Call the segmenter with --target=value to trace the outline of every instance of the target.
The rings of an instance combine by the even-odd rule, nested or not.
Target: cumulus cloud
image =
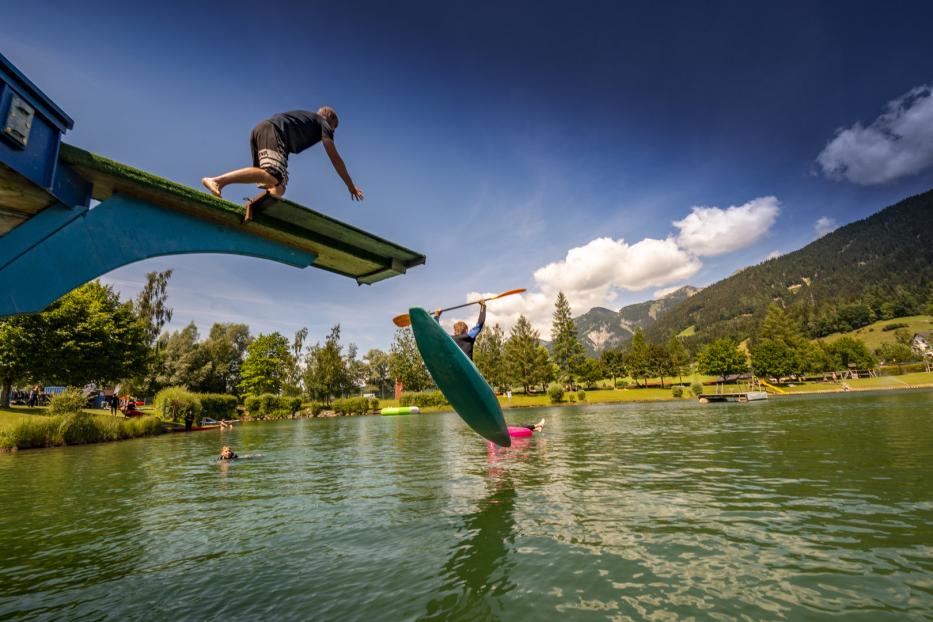
[[[814,223],[814,229],[818,237],[822,237],[838,228],[838,225],[835,219],[823,216]]]
[[[564,259],[544,266],[534,273],[534,279],[543,292],[572,291],[582,294],[588,299],[607,301],[613,298],[608,295],[614,287],[635,290],[661,286],[686,279],[696,273],[702,265],[699,260],[679,247],[672,237],[662,240],[647,238],[631,245],[621,239],[617,240],[603,237],[595,239],[583,246],[570,249]],[[589,301],[580,303],[585,306]]]
[[[858,122],[848,128],[840,128],[816,159],[817,163],[827,177],[846,180],[861,185],[880,184],[913,174],[933,165],[933,85],[923,85],[888,103],[884,112],[867,127]]]
[[[754,199],[740,206],[731,206],[726,209],[715,207],[695,206],[685,219],[671,223],[681,231],[676,239],[677,244],[682,248],[698,256],[716,256],[750,246],[759,240],[773,225],[780,211],[780,203],[776,197],[768,196]]]
[[[561,290],[566,295],[574,315],[582,314],[595,306],[614,308],[620,290],[636,291],[655,287],[654,298],[659,298],[675,290],[702,268],[701,256],[718,255],[751,245],[768,231],[778,216],[780,203],[774,196],[756,198],[741,206],[724,209],[716,207],[694,207],[691,214],[683,220],[673,223],[680,231],[679,236],[670,235],[664,239],[646,238],[631,244],[622,239],[601,236],[581,246],[569,249],[563,258],[537,269],[533,275],[536,287],[521,295],[507,297],[490,304],[487,313],[487,325],[499,324],[506,331],[510,330],[520,315],[524,315],[544,339],[550,339],[550,329],[556,296]],[[473,325],[478,308],[467,308],[442,317],[442,324],[449,329],[458,319]],[[493,296],[493,292],[470,292],[465,301]]]
[[[782,256],[782,252],[778,250],[775,250],[768,254],[767,259],[769,260],[771,259],[775,259],[781,256]]]

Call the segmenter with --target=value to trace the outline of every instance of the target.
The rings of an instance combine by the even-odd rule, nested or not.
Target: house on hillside
[[[911,342],[911,346],[912,350],[923,357],[933,356],[933,331],[927,331],[925,332],[915,333]]]

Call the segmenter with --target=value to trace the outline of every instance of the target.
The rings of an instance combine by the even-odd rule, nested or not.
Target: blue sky
[[[450,3],[426,2],[179,3],[45,2],[22,5],[16,19],[0,21],[0,49],[77,121],[66,141],[194,187],[205,176],[248,164],[248,134],[255,122],[282,110],[332,105],[342,118],[335,140],[366,200],[353,204],[320,147],[291,158],[289,198],[425,253],[429,262],[406,276],[367,287],[316,269],[298,270],[254,259],[216,255],[156,259],[119,269],[104,277],[126,296],[136,295],[148,270],[175,269],[169,291],[177,328],[193,319],[205,334],[213,321],[246,321],[255,333],[309,327],[314,342],[336,323],[363,350],[390,345],[393,317],[411,305],[434,306],[463,302],[469,294],[527,287],[531,294],[489,308],[505,325],[524,312],[545,330],[556,290],[565,289],[577,313],[595,304],[616,308],[681,284],[708,285],[775,252],[791,252],[816,238],[819,219],[829,227],[862,218],[904,197],[933,188],[933,95],[932,5],[928,2],[672,3]],[[224,191],[236,201],[252,191],[244,185]]]

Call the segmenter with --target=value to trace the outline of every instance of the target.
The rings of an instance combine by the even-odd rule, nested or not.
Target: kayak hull
[[[511,445],[511,439],[498,401],[494,393],[473,363],[432,316],[422,308],[411,308],[409,312],[417,345],[427,368],[438,387],[459,416],[475,431],[485,438],[501,446],[507,447]]]

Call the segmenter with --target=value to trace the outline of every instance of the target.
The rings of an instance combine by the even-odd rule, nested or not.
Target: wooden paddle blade
[[[496,299],[511,295],[523,293],[528,290],[524,288],[520,288],[518,289],[510,290],[499,294],[491,298],[486,299],[487,301]]]
[[[396,326],[401,327],[407,327],[411,325],[411,319],[409,314],[403,314],[393,318],[393,322]]]

